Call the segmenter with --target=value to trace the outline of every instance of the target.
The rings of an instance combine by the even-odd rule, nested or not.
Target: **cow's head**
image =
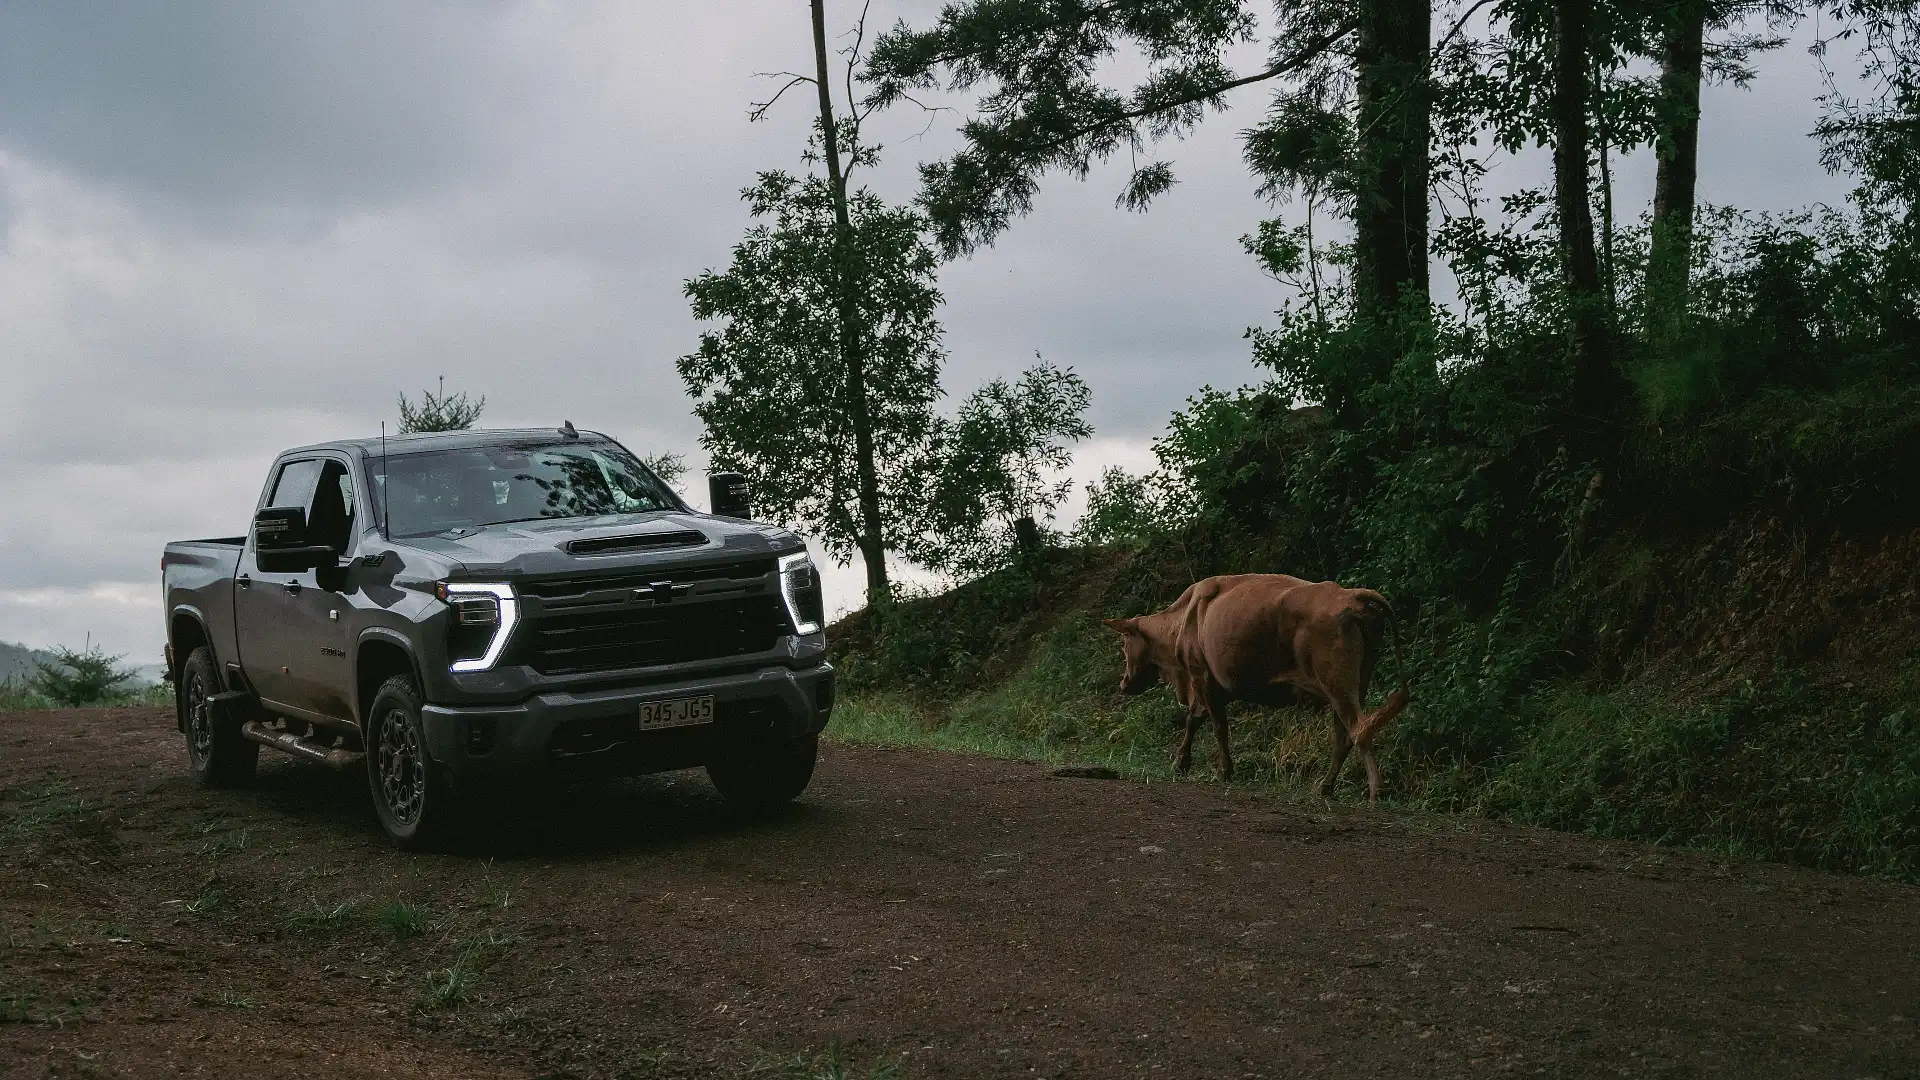
[[[1134,696],[1150,690],[1160,682],[1161,676],[1158,664],[1152,659],[1150,641],[1138,627],[1136,618],[1122,619],[1104,619],[1103,624],[1121,634],[1124,662],[1120,690],[1123,695]]]

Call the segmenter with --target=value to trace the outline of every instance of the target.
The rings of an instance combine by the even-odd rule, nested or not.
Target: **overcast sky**
[[[640,452],[677,451],[699,466],[698,429],[672,363],[696,341],[681,282],[726,260],[747,219],[737,194],[759,168],[797,168],[809,114],[799,94],[753,125],[746,110],[776,86],[754,73],[806,66],[811,49],[805,0],[260,4],[255,0],[164,5],[11,0],[0,7],[0,594],[0,640],[78,645],[85,635],[140,662],[157,658],[164,637],[157,569],[165,540],[242,533],[270,458],[290,444],[378,433],[398,394],[435,383],[487,395],[486,426],[575,424],[610,432]],[[950,395],[1025,367],[1036,353],[1080,371],[1093,386],[1096,439],[1082,448],[1075,474],[1150,463],[1147,445],[1191,391],[1258,380],[1241,334],[1285,299],[1240,251],[1236,240],[1271,210],[1254,197],[1234,133],[1253,122],[1265,98],[1254,88],[1193,140],[1166,149],[1183,182],[1144,216],[1115,209],[1120,170],[1048,182],[1034,212],[993,249],[943,269]],[[1821,172],[1810,139],[1818,83],[1798,44],[1767,60],[1752,91],[1709,90],[1702,144],[1702,197],[1762,209],[1840,200],[1848,184]],[[900,114],[874,124],[888,160],[870,180],[890,199],[911,197],[913,163],[951,146],[953,118]],[[1621,215],[1638,215],[1652,179],[1643,159],[1621,168]],[[922,21],[937,4],[875,2],[871,22]],[[1514,189],[1543,179],[1539,158],[1508,165],[1495,185]],[[838,609],[859,593],[858,568],[828,575]],[[857,6],[829,0],[830,23],[848,26]]]

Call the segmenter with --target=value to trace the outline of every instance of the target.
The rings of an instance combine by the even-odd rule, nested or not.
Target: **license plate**
[[[639,726],[642,731],[698,725],[712,722],[714,714],[714,698],[710,695],[645,702],[640,705],[640,721]]]

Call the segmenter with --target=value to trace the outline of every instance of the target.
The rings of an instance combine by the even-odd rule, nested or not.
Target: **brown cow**
[[[1397,629],[1389,603],[1374,590],[1344,588],[1333,582],[1312,583],[1286,575],[1215,576],[1192,584],[1170,607],[1154,615],[1103,621],[1121,634],[1125,661],[1120,690],[1131,697],[1164,680],[1172,685],[1187,714],[1174,765],[1180,773],[1190,769],[1192,743],[1200,714],[1210,716],[1218,744],[1220,774],[1232,778],[1226,707],[1231,700],[1287,705],[1298,691],[1333,706],[1333,765],[1320,790],[1330,795],[1350,748],[1358,748],[1368,772],[1370,801],[1378,800],[1379,770],[1371,745],[1374,737],[1410,700],[1401,664],[1402,684],[1379,709],[1363,715],[1361,710],[1380,649],[1383,625],[1391,635],[1397,657]]]

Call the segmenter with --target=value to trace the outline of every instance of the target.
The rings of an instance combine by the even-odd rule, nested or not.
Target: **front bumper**
[[[514,706],[423,706],[422,715],[429,754],[458,780],[528,777],[551,772],[633,774],[705,765],[721,739],[790,737],[821,732],[831,714],[834,672],[829,663],[797,670],[774,665],[750,671],[634,687],[539,693]],[[710,694],[715,698],[716,719],[713,724],[643,733],[637,727],[642,702]]]

